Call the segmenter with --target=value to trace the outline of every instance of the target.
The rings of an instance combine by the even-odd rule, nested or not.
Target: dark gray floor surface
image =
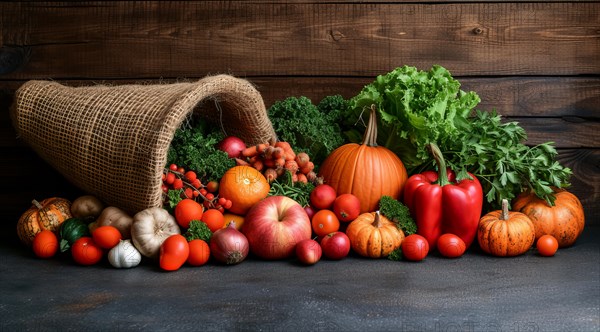
[[[133,330],[166,331],[256,330],[265,331],[424,331],[600,331],[600,229],[588,227],[574,247],[559,251],[554,258],[539,257],[534,250],[515,258],[498,258],[486,256],[473,248],[460,259],[445,259],[433,254],[420,263],[398,262],[364,259],[354,256],[341,261],[322,261],[311,267],[300,266],[292,260],[271,262],[250,259],[237,266],[223,266],[212,264],[199,268],[185,267],[176,272],[162,272],[151,261],[144,261],[141,266],[128,270],[117,270],[105,263],[91,267],[77,266],[68,259],[39,260],[23,247],[10,241],[0,245],[0,331],[96,331],[126,331]]]

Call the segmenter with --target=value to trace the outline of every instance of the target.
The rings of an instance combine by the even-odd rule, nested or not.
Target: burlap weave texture
[[[119,207],[131,213],[162,205],[161,175],[166,162],[167,152],[175,132],[190,114],[194,113],[212,120],[217,125],[221,125],[228,135],[238,136],[251,145],[275,140],[275,135],[260,93],[248,81],[227,75],[208,76],[196,82],[145,85],[135,84],[112,86],[99,85],[80,87],[68,87],[52,81],[29,81],[17,90],[11,113],[11,118],[18,135],[44,159],[74,184],[110,205]]]

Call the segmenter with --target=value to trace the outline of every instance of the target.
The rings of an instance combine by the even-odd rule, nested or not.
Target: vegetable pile
[[[19,238],[40,258],[51,258],[59,252],[69,253],[75,263],[83,265],[97,264],[105,260],[115,268],[133,268],[145,257],[167,272],[212,263],[226,265],[242,263],[249,255],[266,260],[295,258],[304,265],[316,264],[320,259],[341,260],[353,252],[358,256],[399,260],[421,261],[434,251],[447,258],[460,258],[476,239],[483,252],[496,256],[525,255],[534,245],[541,256],[553,256],[558,249],[572,245],[583,231],[585,220],[580,200],[566,190],[572,171],[556,161],[557,153],[551,142],[528,147],[526,131],[515,122],[506,122],[494,111],[476,110],[480,99],[477,93],[461,91],[459,82],[442,66],[433,66],[428,72],[405,66],[380,76],[347,101],[339,95],[327,96],[316,105],[306,97],[289,97],[272,105],[267,111],[277,135],[277,141],[247,146],[240,138],[224,135],[219,128],[200,118],[190,118],[173,138],[162,177],[163,206],[150,208],[130,215],[114,206],[106,206],[93,196],[86,195],[71,202],[63,198],[50,198],[33,204],[23,215],[17,225]]]
[[[474,111],[481,98],[474,92],[460,91],[460,83],[443,67],[435,66],[429,71],[420,71],[413,67],[405,66],[380,76],[349,101],[350,105],[345,114],[346,124],[365,123],[368,116],[367,109],[376,104],[380,122],[377,143],[392,150],[401,158],[410,174],[418,173],[422,170],[431,168],[434,159],[426,149],[429,144],[434,143],[439,147],[450,169],[456,171],[458,180],[469,178],[466,172],[471,172],[481,180],[486,199],[491,208],[499,208],[503,199],[512,199],[525,190],[533,190],[537,196],[552,204],[553,200],[552,187],[568,187],[571,170],[562,166],[555,160],[557,153],[551,142],[532,147],[525,146],[526,132],[514,122],[502,123],[500,116],[494,112]],[[351,130],[348,134],[349,139],[356,142],[360,141],[360,128]]]

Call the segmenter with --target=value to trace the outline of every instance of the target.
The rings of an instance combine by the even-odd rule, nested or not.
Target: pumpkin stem
[[[372,147],[377,146],[377,117],[376,108],[375,104],[372,104],[371,107],[368,124],[367,123],[367,128],[364,134],[362,144],[365,145],[365,144]]]
[[[438,185],[442,186],[450,184],[448,177],[446,168],[446,164],[442,153],[437,144],[433,143],[428,143],[427,147],[429,151],[432,155],[438,167]]]
[[[33,199],[32,202],[32,203],[36,208],[40,210],[44,208],[43,207],[37,200]]]
[[[375,213],[374,220],[372,224],[374,227],[379,228],[381,225],[380,216],[380,212],[378,209]]]
[[[509,220],[509,216],[508,203],[507,199],[502,199],[502,207],[500,220]]]

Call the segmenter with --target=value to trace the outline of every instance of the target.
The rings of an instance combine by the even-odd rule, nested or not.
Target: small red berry
[[[171,164],[169,167],[169,169],[173,171],[177,171],[178,167],[176,164]]]

